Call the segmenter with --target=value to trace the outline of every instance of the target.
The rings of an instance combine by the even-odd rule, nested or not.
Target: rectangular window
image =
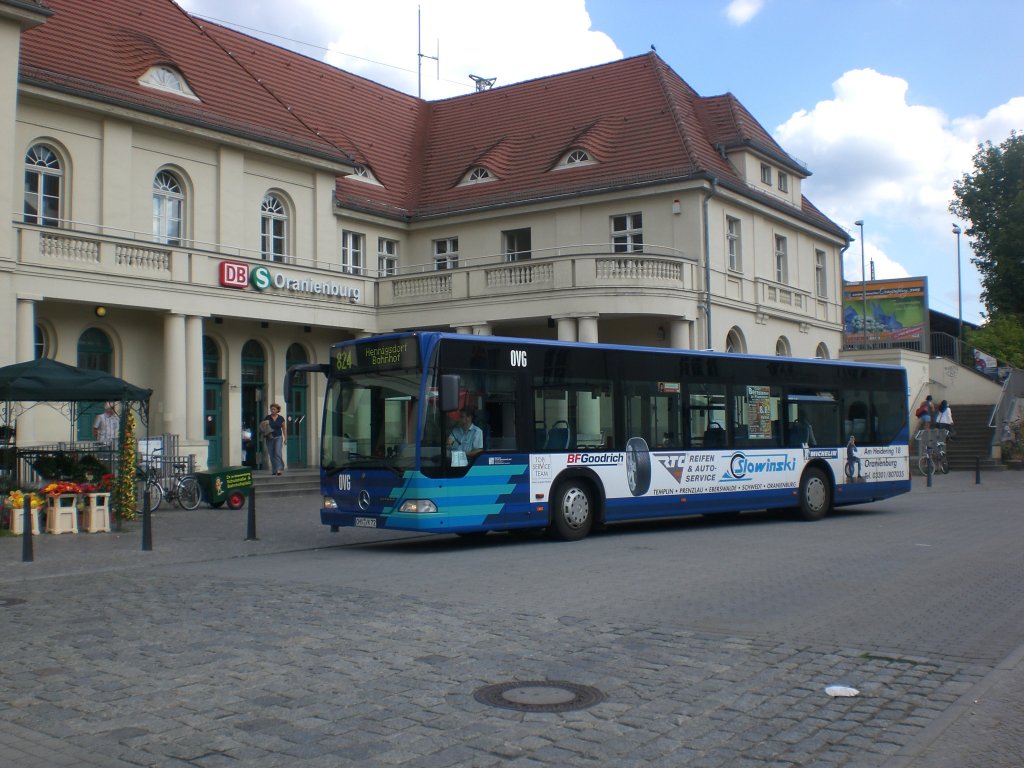
[[[788,275],[787,254],[787,238],[783,236],[775,235],[775,278],[777,282],[786,283]]]
[[[701,383],[693,383],[688,386],[688,419],[690,447],[707,449],[724,448],[729,445],[726,414],[726,388],[724,384]]]
[[[398,241],[381,237],[378,240],[378,273],[381,277],[397,274],[398,266]]]
[[[342,242],[341,261],[342,271],[351,274],[362,274],[364,269],[364,234],[342,231]]]
[[[286,219],[264,215],[261,221],[261,255],[264,260],[270,260],[280,262],[285,261],[287,237],[286,228]]]
[[[511,230],[502,232],[503,244],[503,251],[506,262],[513,262],[523,260],[531,259],[531,228],[524,228],[522,229]]]
[[[24,222],[49,226],[58,226],[60,218],[60,189],[61,177],[54,175],[38,173],[33,170],[28,170],[25,175],[24,214]]]
[[[771,185],[772,183],[772,170],[770,165],[763,163],[761,165],[761,180],[764,184]]]
[[[778,174],[778,188],[780,192],[788,193],[789,189],[788,178],[788,174],[781,171]]]
[[[737,271],[742,271],[741,246],[741,223],[739,219],[732,217],[727,217],[727,234],[726,232],[728,255],[728,266],[730,270]]]
[[[643,252],[642,213],[636,213],[613,216],[611,220],[611,229],[613,249],[616,253]]]
[[[457,268],[459,264],[459,241],[458,237],[433,240],[433,254],[435,270],[444,270]]]
[[[828,294],[827,287],[826,254],[825,250],[815,249],[815,278],[817,297],[826,298]]]

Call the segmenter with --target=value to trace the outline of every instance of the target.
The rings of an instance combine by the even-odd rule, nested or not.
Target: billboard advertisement
[[[845,342],[846,347],[886,346],[895,345],[910,347],[917,343],[924,350],[928,328],[927,277],[909,277],[894,279],[869,281],[865,283],[844,283],[843,311]]]

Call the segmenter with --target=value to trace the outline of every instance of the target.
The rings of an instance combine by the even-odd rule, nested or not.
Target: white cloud
[[[313,47],[303,53],[398,90],[415,95],[418,90],[418,64],[422,61],[422,96],[430,100],[469,93],[475,88],[469,74],[496,79],[497,86],[619,59],[623,55],[609,35],[591,29],[591,21],[583,0],[522,0],[506,7],[467,0],[390,0],[386,3],[325,3],[320,0],[292,0],[288,4],[258,3],[254,8],[252,0],[179,0],[182,6],[196,14],[225,19],[258,19],[259,28],[287,37],[324,46],[328,51]],[[276,38],[267,38],[278,44],[299,48]],[[419,9],[420,46],[417,42]]]
[[[730,22],[735,25],[740,26],[747,23],[763,9],[764,0],[731,0],[725,10],[725,14]]]
[[[814,174],[805,184],[804,191],[821,210],[855,234],[854,219],[866,220],[867,258],[874,258],[878,278],[931,273],[935,268],[935,253],[945,259],[953,219],[948,211],[954,181],[973,169],[972,158],[980,141],[1002,142],[1012,128],[1024,125],[1024,98],[1014,98],[981,117],[950,118],[937,108],[907,103],[908,81],[869,69],[848,71],[833,83],[834,98],[820,102],[811,109],[797,112],[774,132],[777,139],[787,151],[807,164]],[[859,245],[855,242],[846,253],[844,273],[848,279],[861,280]]]

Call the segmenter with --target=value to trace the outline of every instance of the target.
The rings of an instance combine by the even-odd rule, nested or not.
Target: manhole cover
[[[481,703],[492,706],[526,712],[560,712],[587,708],[604,700],[604,694],[595,688],[564,681],[527,681],[523,682],[508,682],[483,687],[474,692],[474,698]]]
[[[14,606],[22,604],[26,602],[24,599],[9,597],[0,597],[0,608],[5,608]]]

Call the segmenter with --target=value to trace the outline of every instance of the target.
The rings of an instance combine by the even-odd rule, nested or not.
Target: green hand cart
[[[252,468],[244,466],[234,466],[213,470],[195,473],[199,483],[206,501],[214,508],[219,508],[226,503],[229,508],[235,510],[242,508],[245,504],[253,485],[252,474]]]

